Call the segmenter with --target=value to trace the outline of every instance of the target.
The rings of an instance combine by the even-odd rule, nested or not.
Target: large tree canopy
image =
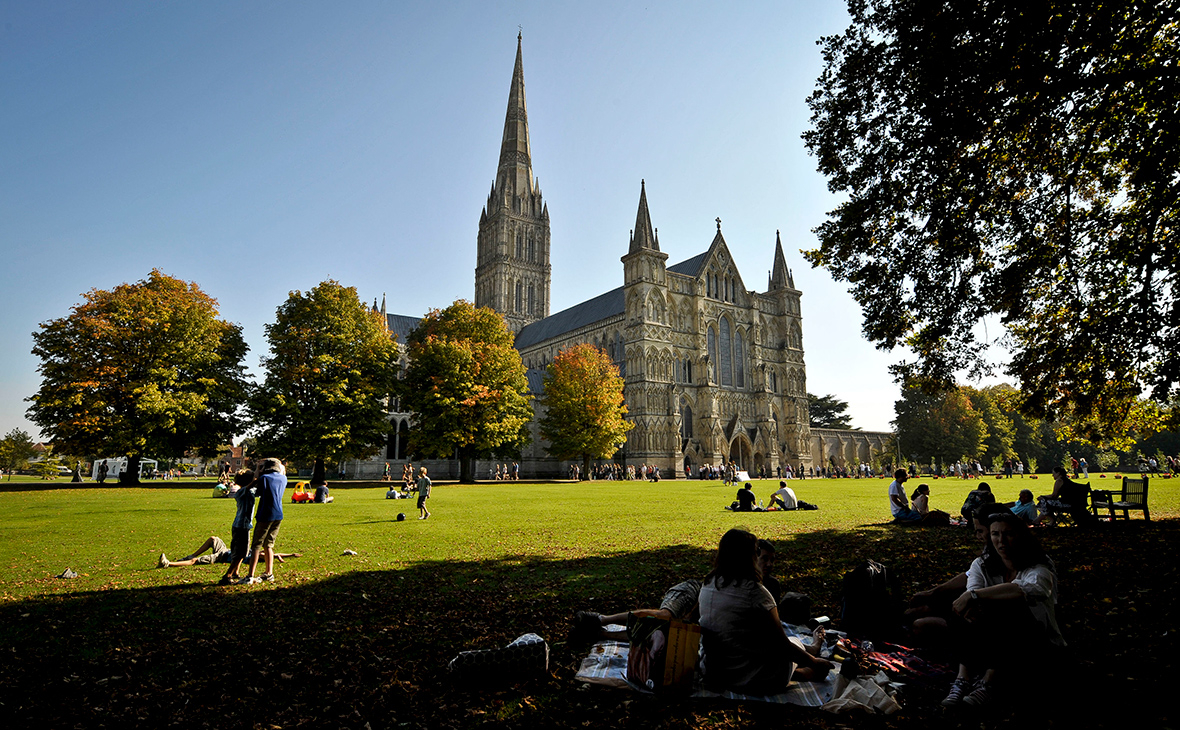
[[[1178,0],[1145,2],[990,0],[849,0],[851,24],[843,34],[822,39],[825,68],[810,99],[813,126],[803,137],[841,203],[817,230],[820,246],[806,257],[851,287],[864,311],[864,334],[882,348],[909,347],[917,357],[895,367],[903,380],[950,388],[957,370],[977,374],[987,368],[977,326],[986,315],[999,315],[1013,357],[1008,371],[1019,379],[1024,411],[1037,417],[1072,413],[1093,437],[1119,431],[1136,396],[1146,389],[1159,402],[1174,396],[1180,373],[1180,300],[1176,292],[1180,266],[1175,229],[1180,203],[1180,32]]]
[[[242,362],[247,350],[239,326],[218,319],[217,303],[194,285],[153,270],[147,279],[110,290],[91,290],[69,316],[45,322],[34,336],[33,354],[40,357],[42,381],[39,391],[30,398],[29,417],[64,453],[100,455],[113,453],[129,456],[128,479],[137,480],[140,457],[178,458],[191,447],[208,453],[232,437],[240,424],[237,415],[247,390]]]
[[[923,461],[931,459],[943,465],[965,458],[975,458],[983,455],[988,431],[982,415],[974,409],[971,399],[971,388],[958,387],[935,394],[928,393],[917,387],[910,387],[903,390],[901,399],[895,403],[895,425],[899,447],[903,458]]]
[[[505,448],[518,449],[529,441],[527,427],[533,416],[523,362],[513,346],[513,335],[500,315],[494,311],[460,300],[443,310],[432,310],[421,321],[408,340],[410,362],[402,387],[402,402],[415,416],[415,424],[410,436],[410,445],[414,452],[424,456],[448,457],[457,450],[461,464],[461,480],[467,482],[474,480],[472,461],[477,455]]]
[[[387,399],[396,386],[398,369],[398,348],[379,314],[368,309],[359,299],[356,289],[328,280],[306,294],[294,290],[277,310],[275,323],[265,326],[271,354],[261,361],[267,375],[250,402],[259,447],[268,454],[316,462],[312,483],[323,483],[325,460],[361,458],[371,455],[385,442],[388,431]]]
[[[848,403],[838,399],[835,395],[817,396],[807,392],[809,404],[809,419],[811,428],[823,428],[852,430],[851,415],[847,414]]]
[[[540,422],[541,433],[550,443],[548,452],[559,458],[581,457],[583,462],[582,477],[589,480],[591,459],[610,458],[625,440],[626,433],[634,426],[624,418],[627,412],[623,394],[624,383],[617,366],[606,352],[590,344],[579,344],[561,351],[549,366],[544,379],[544,404],[547,410]]]

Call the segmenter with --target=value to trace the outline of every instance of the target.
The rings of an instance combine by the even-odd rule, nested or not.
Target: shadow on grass
[[[299,582],[299,573],[280,573],[274,586],[224,588],[192,584],[39,597],[0,606],[0,698],[11,727],[117,726],[122,727],[198,726],[423,727],[724,727],[739,724],[835,727],[847,721],[803,708],[650,698],[619,691],[584,689],[572,678],[582,655],[564,642],[570,616],[579,608],[607,612],[656,605],[667,586],[708,571],[711,551],[680,544],[650,551],[569,559],[516,555],[486,561],[423,562],[401,570],[359,571]],[[1077,683],[1081,692],[1097,683],[1122,701],[1108,713],[1097,707],[1082,726],[1123,726],[1126,707],[1149,708],[1165,677],[1175,676],[1175,610],[1180,588],[1175,561],[1180,523],[1169,521],[1085,532],[1060,530],[1042,533],[1061,573],[1061,623],[1090,680]],[[816,531],[779,541],[779,576],[786,588],[811,594],[816,612],[838,617],[840,576],[866,556],[889,564],[907,589],[929,586],[965,568],[975,551],[965,530],[873,529]],[[526,631],[538,633],[551,643],[550,675],[517,685],[456,686],[446,674],[446,662],[460,650],[501,646]],[[946,721],[932,696],[913,689],[902,717],[907,727],[943,727]],[[220,565],[204,572],[215,582]]]

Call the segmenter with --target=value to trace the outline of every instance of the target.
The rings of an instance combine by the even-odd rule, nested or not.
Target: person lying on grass
[[[713,569],[703,582],[699,602],[701,633],[700,671],[708,687],[753,695],[771,695],[783,692],[792,678],[798,681],[822,681],[833,667],[832,663],[806,650],[801,643],[788,637],[782,625],[774,599],[762,584],[757,564],[757,538],[745,529],[731,529],[721,538]],[[816,642],[812,649],[818,654],[821,642]]]
[[[161,553],[158,562],[157,568],[184,567],[195,565],[204,565],[228,563],[232,563],[232,551],[219,536],[214,535],[209,538],[195,551],[180,560],[174,561],[169,560],[165,553]],[[302,553],[275,553],[275,558],[281,563],[287,558],[297,558],[302,557]],[[245,559],[249,559],[250,554],[246,552]],[[205,551],[210,551],[207,555]]]
[[[996,675],[1016,674],[1019,670],[1045,672],[1045,664],[1066,645],[1056,621],[1057,577],[1053,564],[1028,526],[1021,518],[1008,512],[990,515],[988,539],[982,556],[975,559],[968,571],[966,590],[953,603],[952,633],[960,662],[958,674],[942,706],[953,707],[960,704],[979,709],[994,702]],[[1028,660],[1037,657],[1036,669],[1032,669]]]

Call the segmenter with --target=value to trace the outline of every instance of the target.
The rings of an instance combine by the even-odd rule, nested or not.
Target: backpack
[[[843,576],[843,602],[840,629],[858,637],[879,638],[890,638],[900,626],[901,607],[893,589],[893,580],[885,566],[875,560],[867,559]]]

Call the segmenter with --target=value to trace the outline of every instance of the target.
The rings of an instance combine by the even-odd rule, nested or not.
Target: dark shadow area
[[[795,706],[738,705],[581,687],[573,678],[583,654],[564,643],[570,617],[578,608],[607,612],[657,605],[667,586],[708,571],[712,552],[691,546],[672,546],[647,552],[558,560],[518,556],[486,561],[421,563],[403,570],[354,572],[315,582],[280,582],[265,588],[192,585],[103,591],[31,599],[0,606],[0,695],[7,727],[363,727],[660,728],[766,726],[943,728],[949,721],[937,704],[944,688],[906,688],[904,711],[888,719],[836,716]],[[1059,529],[1039,532],[1060,573],[1059,619],[1071,649],[1077,676],[1034,717],[1000,716],[999,721],[1048,727],[1123,727],[1136,721],[1164,727],[1175,713],[1162,707],[1175,666],[1180,521],[1160,521],[1084,531]],[[965,569],[977,550],[966,529],[910,530],[873,528],[814,532],[779,541],[779,577],[785,588],[812,595],[815,613],[839,618],[840,577],[866,556],[888,564],[906,593],[932,585]],[[461,650],[500,647],[526,631],[538,633],[551,643],[550,675],[511,687],[488,681],[456,686],[445,666]],[[1118,703],[1093,703],[1095,686]]]

